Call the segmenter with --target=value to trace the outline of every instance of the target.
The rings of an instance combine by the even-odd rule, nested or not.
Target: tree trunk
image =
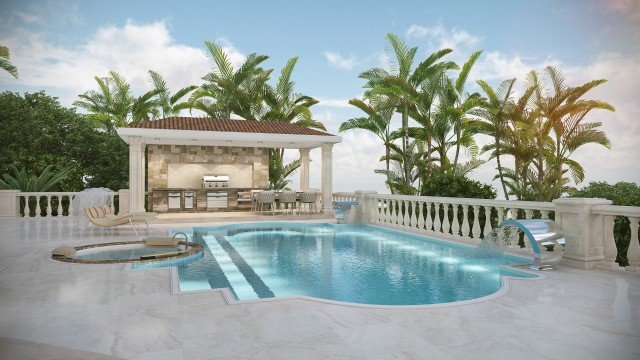
[[[457,166],[459,157],[460,147],[461,127],[461,123],[462,119],[460,119],[456,127],[456,148],[454,162],[453,167],[454,171]]]
[[[509,200],[509,196],[506,187],[504,179],[503,174],[500,157],[499,141],[499,137],[496,137],[496,157],[499,175],[503,190],[505,197],[506,200]]]
[[[404,169],[405,183],[408,188],[410,185],[410,170],[408,164],[408,156],[407,152],[408,144],[408,105],[405,99],[403,106],[402,120],[403,134],[403,153]]]
[[[544,201],[542,192],[544,180],[544,172],[543,147],[542,140],[538,139],[537,143],[538,147],[538,152],[537,156],[538,160],[538,192],[537,197],[539,201]]]

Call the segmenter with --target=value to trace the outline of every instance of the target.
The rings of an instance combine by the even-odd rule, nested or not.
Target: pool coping
[[[193,242],[188,242],[189,249],[173,256],[159,259],[123,259],[101,260],[96,260],[82,259],[64,256],[65,255],[51,255],[50,259],[56,261],[65,263],[84,264],[127,264],[156,262],[166,260],[170,260],[186,258],[192,256],[203,253],[205,248],[201,245]],[[134,241],[124,241],[116,242],[98,243],[72,247],[77,251],[114,246],[137,245],[146,245],[146,240],[136,240]],[[177,245],[184,245],[185,241],[180,241]]]
[[[521,268],[530,265],[501,265],[505,268],[530,274],[536,276],[531,278],[523,278],[506,275],[500,275],[501,287],[497,291],[491,294],[473,299],[433,304],[398,305],[367,304],[333,300],[303,295],[274,297],[245,300],[237,300],[229,288],[222,288],[182,291],[180,288],[178,271],[176,266],[172,266],[160,268],[148,268],[132,269],[134,264],[130,263],[123,266],[123,271],[169,270],[170,276],[170,286],[172,295],[183,295],[205,293],[217,293],[221,294],[227,305],[240,305],[278,301],[300,300],[332,305],[373,309],[426,309],[469,305],[498,299],[508,294],[512,288],[512,281],[539,281],[546,280],[547,276],[543,272]],[[391,231],[399,232],[469,248],[470,244],[458,242],[450,239],[443,239],[431,238],[422,234],[404,231],[399,229],[369,224],[364,225]],[[331,222],[299,222],[285,221],[283,222],[272,222],[260,223],[264,225],[270,223],[275,224],[299,223],[313,224],[324,223],[330,225],[338,225]],[[212,229],[243,223],[236,223],[217,226],[205,226],[196,228]],[[523,256],[510,253],[510,256],[525,258]]]

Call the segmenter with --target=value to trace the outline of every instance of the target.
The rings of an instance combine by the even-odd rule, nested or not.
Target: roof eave
[[[343,140],[340,136],[330,135],[275,134],[271,133],[232,132],[187,130],[155,129],[122,127],[115,130],[125,142],[129,143],[131,137],[141,137],[143,142],[149,144],[180,145],[217,146],[227,146],[273,148],[313,148],[321,146],[323,144],[332,144],[339,143]]]

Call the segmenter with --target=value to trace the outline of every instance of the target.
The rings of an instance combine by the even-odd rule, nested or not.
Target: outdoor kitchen
[[[124,209],[133,213],[151,211],[158,213],[196,213],[251,210],[254,204],[261,211],[266,209],[259,196],[251,196],[258,192],[267,197],[269,185],[269,149],[288,149],[299,153],[300,164],[298,169],[299,181],[297,188],[300,205],[309,203],[301,198],[304,192],[313,191],[313,211],[331,215],[332,207],[324,205],[332,203],[332,151],[334,144],[341,143],[341,137],[318,130],[303,127],[294,123],[187,117],[170,117],[151,121],[145,121],[116,129],[117,133],[129,146],[129,188],[126,195],[119,197]],[[310,187],[310,151],[319,149],[319,181],[320,193]],[[286,202],[276,194],[277,200],[270,200],[272,204]]]
[[[148,183],[147,188],[151,193],[151,211],[160,213],[169,212],[204,212],[246,210],[251,208],[251,190],[265,190],[268,186],[268,149],[247,147],[195,146],[182,145],[147,145],[148,165]]]

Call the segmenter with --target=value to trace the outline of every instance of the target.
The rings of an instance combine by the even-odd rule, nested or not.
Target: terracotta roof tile
[[[161,119],[142,122],[129,127],[134,128],[156,129],[177,130],[230,132],[253,133],[287,134],[302,135],[317,135],[326,136],[331,134],[318,130],[306,128],[298,125],[289,123],[243,120],[226,120],[207,118],[185,117],[170,117]]]

